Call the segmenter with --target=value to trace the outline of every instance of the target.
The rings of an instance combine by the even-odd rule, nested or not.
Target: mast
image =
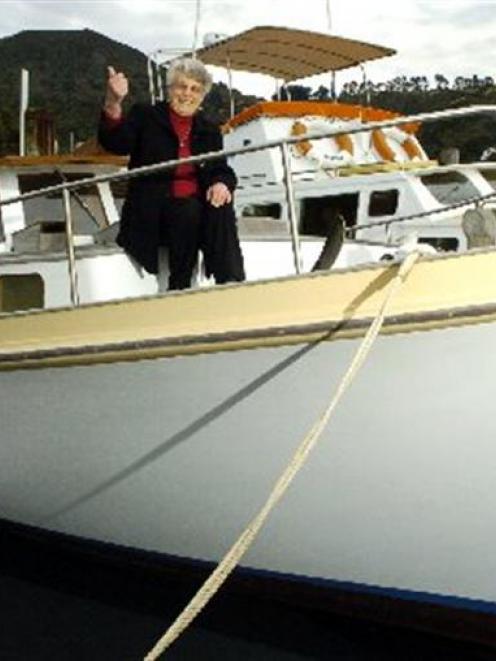
[[[29,103],[29,71],[23,68],[21,72],[20,99],[19,114],[19,156],[26,156],[26,113]]]

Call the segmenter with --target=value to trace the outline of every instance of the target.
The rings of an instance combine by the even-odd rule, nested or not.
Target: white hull
[[[218,560],[258,509],[298,443],[325,406],[352,357],[359,340],[344,339],[331,342],[173,357],[146,361],[1,372],[0,516],[9,520],[112,543],[203,560]],[[488,602],[485,606],[496,609],[496,587],[490,577],[496,575],[494,503],[496,497],[494,391],[496,324],[492,323],[380,337],[365,367],[339,407],[313,455],[243,562],[245,566],[279,573]]]

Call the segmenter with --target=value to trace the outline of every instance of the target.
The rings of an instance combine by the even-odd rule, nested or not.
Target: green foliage
[[[8,110],[2,109],[0,112],[0,154],[9,154],[16,153],[19,148],[19,133],[17,123],[17,117],[15,117]]]
[[[291,100],[294,101],[301,101],[311,99],[312,89],[306,86],[298,85],[292,84],[294,85],[288,85],[284,87],[280,90],[280,100],[285,101]],[[276,101],[276,94],[271,98]]]
[[[223,83],[214,84],[204,101],[203,108],[210,119],[220,125],[224,124],[231,117],[231,111],[235,114],[261,100],[254,96],[244,96],[239,91],[234,89],[232,95],[232,102],[233,106],[231,109],[231,101],[228,87]]]
[[[479,78],[475,75],[469,78],[456,77],[451,84],[443,75],[437,74],[434,78],[435,86],[431,87],[426,77],[399,77],[385,83],[346,83],[338,100],[347,103],[361,103],[402,113],[408,115],[475,105],[496,105],[496,85],[491,77]],[[458,147],[462,161],[467,162],[478,160],[485,149],[496,144],[496,115],[475,115],[470,117],[448,120],[441,120],[424,124],[419,131],[418,137],[431,158],[438,158],[441,151],[446,148]]]
[[[90,30],[74,31],[24,31],[10,37],[0,39],[0,59],[3,65],[0,71],[0,92],[2,100],[2,111],[8,119],[9,130],[4,130],[4,123],[0,121],[0,142],[2,153],[17,151],[17,144],[12,151],[9,133],[18,122],[19,95],[21,68],[28,69],[30,74],[30,107],[50,111],[54,117],[56,131],[61,149],[68,149],[70,132],[74,133],[76,143],[94,136],[104,91],[107,65],[112,65],[118,70],[125,71],[130,80],[129,103],[148,98],[148,81],[145,55],[138,51]]]

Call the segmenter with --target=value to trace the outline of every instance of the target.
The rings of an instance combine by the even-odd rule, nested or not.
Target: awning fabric
[[[256,27],[197,50],[195,55],[205,64],[242,71],[266,74],[283,81],[288,82],[332,71],[342,70],[372,60],[395,54],[395,50],[380,46],[335,36],[301,30],[278,27]]]

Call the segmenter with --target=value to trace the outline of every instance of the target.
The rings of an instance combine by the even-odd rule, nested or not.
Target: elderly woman
[[[173,169],[131,179],[122,212],[120,231],[116,241],[150,273],[158,273],[158,254],[160,246],[167,246],[169,259],[169,289],[182,289],[190,287],[192,274],[197,261],[199,248],[203,249],[207,275],[213,274],[217,283],[244,279],[243,263],[231,200],[237,179],[223,156],[196,164],[183,164]],[[206,118],[200,108],[201,102],[211,86],[211,76],[199,60],[182,58],[173,62],[167,72],[168,101],[152,105],[138,104],[132,107],[127,117],[123,114],[122,103],[128,92],[128,82],[124,74],[109,67],[106,93],[98,134],[100,144],[110,152],[130,156],[129,168],[133,168],[219,150],[223,146],[220,130]]]

